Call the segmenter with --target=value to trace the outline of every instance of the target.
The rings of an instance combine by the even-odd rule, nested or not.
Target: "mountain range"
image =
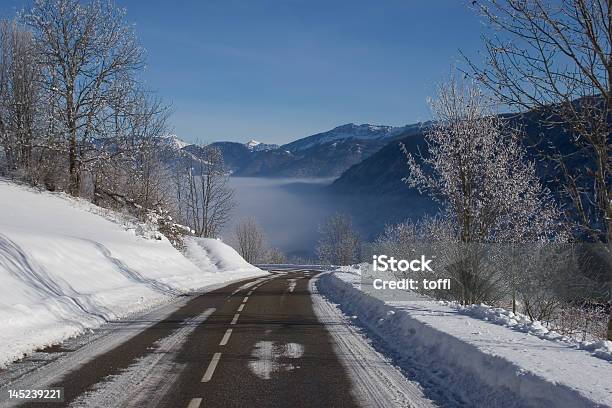
[[[398,127],[364,124],[358,125],[350,123],[282,145],[268,144],[252,140],[244,144],[235,142],[216,142],[211,144],[222,152],[226,167],[233,176],[281,178],[336,178],[329,188],[332,193],[354,195],[396,196],[416,200],[422,203],[423,198],[416,190],[408,188],[402,180],[406,175],[405,157],[399,147],[400,142],[415,156],[426,153],[425,135],[431,126],[431,121]],[[554,194],[561,190],[560,180],[562,176],[556,162],[542,159],[542,151],[555,146],[564,154],[573,153],[566,164],[569,168],[588,165],[584,158],[574,152],[571,133],[559,126],[548,126],[539,112],[528,112],[513,116],[503,115],[516,126],[522,128],[525,134],[524,143],[530,160],[536,162],[539,176]],[[197,158],[201,147],[189,144],[171,135],[166,144],[175,150],[179,150]]]
[[[306,137],[280,146],[251,140],[244,144],[235,142],[216,142],[210,144],[222,152],[225,164],[228,170],[233,176],[256,177],[281,177],[294,178],[337,177],[354,165],[361,162],[391,142],[420,132],[424,124],[415,124],[401,127],[381,126],[367,124],[357,125],[352,123],[339,126],[331,130]],[[197,155],[197,145],[190,145],[173,136],[168,138],[168,143],[177,149]]]
[[[364,234],[371,237],[380,232],[386,224],[410,218],[417,219],[428,213],[435,213],[439,207],[430,198],[407,186],[401,179],[407,175],[406,159],[399,147],[401,141],[414,156],[426,154],[426,135],[431,126],[431,121],[399,127],[347,124],[279,146],[262,143],[252,140],[244,144],[233,142],[216,142],[211,144],[222,152],[227,169],[235,176],[278,178],[334,178],[333,182],[317,194],[324,194],[337,205],[338,211],[350,213]],[[529,159],[535,162],[540,178],[563,206],[561,171],[555,162],[542,159],[542,151],[554,147],[564,154],[573,153],[566,163],[569,168],[592,167],[588,160],[577,151],[572,141],[573,135],[561,126],[545,126],[546,121],[535,111],[513,116],[504,115],[515,125],[522,128],[525,134],[524,143]],[[202,147],[188,144],[175,137],[170,137],[167,143],[170,148],[183,153],[177,156],[189,159],[198,158]]]

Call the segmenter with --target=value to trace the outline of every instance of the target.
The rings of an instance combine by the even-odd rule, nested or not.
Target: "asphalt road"
[[[351,385],[347,374],[334,351],[331,338],[324,325],[318,321],[313,311],[308,285],[312,272],[299,272],[274,278],[233,294],[227,288],[214,294],[221,299],[221,305],[217,304],[217,311],[195,330],[178,357],[178,363],[184,363],[186,367],[161,400],[159,406],[168,407],[320,407],[348,407],[357,406],[351,395]]]
[[[275,270],[270,276],[238,282],[207,293],[188,298],[160,318],[154,316],[108,325],[105,334],[73,350],[59,348],[56,359],[26,372],[10,384],[0,388],[2,395],[9,389],[48,388],[63,387],[64,403],[33,402],[16,405],[35,408],[64,406],[85,407],[312,407],[395,406],[430,406],[417,387],[413,387],[395,368],[381,358],[340,318],[321,318],[322,314],[332,316],[335,309],[316,294],[310,282],[319,272],[308,270]]]
[[[332,345],[333,341],[324,324],[319,322],[313,310],[308,284],[315,271],[291,271],[256,280],[238,282],[194,298],[173,313],[113,348],[77,366],[47,386],[64,388],[64,403],[31,402],[19,405],[26,407],[93,406],[209,407],[349,407],[358,406],[351,393],[351,382]],[[140,364],[148,365],[146,376],[131,368]]]

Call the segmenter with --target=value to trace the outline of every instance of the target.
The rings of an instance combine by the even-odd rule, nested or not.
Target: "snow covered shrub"
[[[375,241],[372,245],[369,251],[374,255],[383,254],[388,256],[392,256],[398,259],[406,258],[407,255],[415,251],[416,244],[422,242],[422,238],[419,223],[414,223],[409,220],[396,224],[386,225],[383,233]]]
[[[317,254],[321,263],[325,265],[351,265],[361,260],[361,239],[358,232],[354,228],[351,218],[347,215],[338,213],[327,218],[319,228],[320,236],[316,249]]]
[[[149,212],[149,219],[156,223],[159,232],[165,236],[172,244],[176,249],[184,249],[184,236],[193,235],[193,231],[188,227],[174,222],[168,211],[161,208],[158,208],[157,210]]]
[[[603,304],[585,302],[578,305],[564,305],[554,317],[550,321],[550,328],[555,331],[568,336],[580,341],[588,341],[605,340],[606,336],[608,312]]]
[[[563,303],[568,300],[565,288],[568,282],[575,281],[574,276],[575,267],[572,262],[572,252],[570,247],[541,242],[522,245],[510,245],[506,247],[505,256],[506,265],[505,272],[507,293],[511,299],[513,312],[521,311],[527,315],[533,320],[548,320]]]

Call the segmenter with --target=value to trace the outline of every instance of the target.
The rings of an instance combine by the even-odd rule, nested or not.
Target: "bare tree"
[[[107,108],[110,112],[107,124],[106,137],[99,141],[95,151],[90,154],[82,156],[82,172],[91,176],[94,203],[106,197],[122,205],[127,201],[131,202],[140,213],[170,204],[170,173],[160,154],[163,136],[167,133],[166,121],[168,116],[168,108],[157,98],[153,97],[146,91],[138,89],[130,93],[121,95]]]
[[[90,142],[93,137],[103,137],[98,126],[104,121],[98,116],[103,114],[110,101],[133,80],[134,73],[143,67],[143,52],[137,42],[131,26],[126,23],[124,10],[115,7],[111,1],[94,0],[86,5],[77,0],[36,0],[30,12],[23,16],[25,23],[32,29],[41,62],[46,67],[45,78],[46,90],[56,98],[59,109],[55,112],[67,135],[70,188],[72,195],[78,195],[80,190],[82,158],[87,149],[94,147]]]
[[[39,99],[41,95],[40,83],[41,67],[35,57],[35,51],[31,34],[22,27],[15,21],[0,21],[0,143],[4,150],[7,167],[10,172],[22,172],[26,178],[32,179],[31,168],[33,161],[33,148],[38,132],[40,109]]]
[[[221,151],[213,146],[200,146],[197,157],[189,153],[188,161],[190,165],[186,175],[187,192],[179,192],[179,197],[185,197],[187,216],[190,225],[195,231],[195,235],[206,237],[216,237],[227,221],[231,212],[235,205],[233,190],[228,186],[229,178],[225,168]]]
[[[441,203],[449,218],[455,224],[456,242],[460,244],[459,258],[449,267],[463,291],[462,300],[465,304],[483,301],[494,292],[494,287],[500,278],[494,268],[486,268],[482,258],[483,248],[480,244],[495,242],[521,242],[547,239],[556,232],[555,224],[558,214],[550,195],[542,186],[537,176],[534,163],[529,162],[520,141],[521,134],[492,112],[486,99],[477,87],[452,80],[438,88],[437,99],[430,101],[436,122],[426,136],[428,155],[420,158],[420,163],[401,145],[407,157],[409,175],[403,180],[409,185],[429,194]]]
[[[321,237],[318,242],[316,250],[320,261],[325,264],[342,265],[351,265],[360,260],[361,241],[358,232],[354,229],[351,218],[347,215],[341,214],[336,214],[326,219],[320,229]]]
[[[265,263],[272,264],[284,264],[286,261],[286,257],[284,253],[278,248],[269,248],[266,252],[265,259]]]
[[[169,114],[169,109],[159,98],[155,98],[143,91],[139,91],[135,96],[134,107],[129,111],[130,126],[126,145],[120,147],[119,151],[127,152],[128,164],[127,168],[131,170],[131,175],[128,180],[126,193],[131,194],[139,205],[146,209],[153,209],[161,206],[165,207],[169,205],[169,191],[170,187],[169,172],[160,155],[159,146],[163,137],[167,132],[166,122]]]
[[[505,103],[516,108],[538,109],[549,122],[562,124],[574,133],[573,143],[577,149],[570,155],[586,158],[584,166],[569,166],[567,162],[573,158],[561,153],[561,145],[551,157],[557,161],[564,174],[565,191],[571,200],[576,213],[576,224],[592,241],[603,243],[608,253],[609,270],[612,271],[612,161],[610,153],[612,149],[610,126],[612,107],[612,3],[607,0],[564,0],[556,2],[541,0],[492,0],[473,3],[497,33],[485,40],[487,61],[483,68],[469,61],[473,75]],[[612,340],[612,311],[611,307],[607,338]],[[612,296],[612,272],[610,272],[610,291]]]
[[[254,218],[247,218],[240,221],[236,226],[234,230],[234,236],[236,248],[239,254],[248,262],[252,264],[260,262],[266,254],[265,239],[263,231]]]

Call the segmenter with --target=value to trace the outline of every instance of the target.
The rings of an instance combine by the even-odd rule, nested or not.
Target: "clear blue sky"
[[[481,46],[482,25],[465,0],[359,0],[345,1],[323,0],[114,0],[127,9],[129,19],[134,22],[141,41],[148,53],[148,65],[145,77],[151,87],[173,106],[172,127],[179,136],[187,140],[209,142],[221,140],[246,141],[252,138],[269,143],[283,143],[349,122],[400,125],[429,119],[426,97],[432,94],[435,84],[450,72],[450,65],[459,61],[459,48],[473,56]],[[3,0],[0,9],[3,16],[8,16],[28,2],[23,0]]]

